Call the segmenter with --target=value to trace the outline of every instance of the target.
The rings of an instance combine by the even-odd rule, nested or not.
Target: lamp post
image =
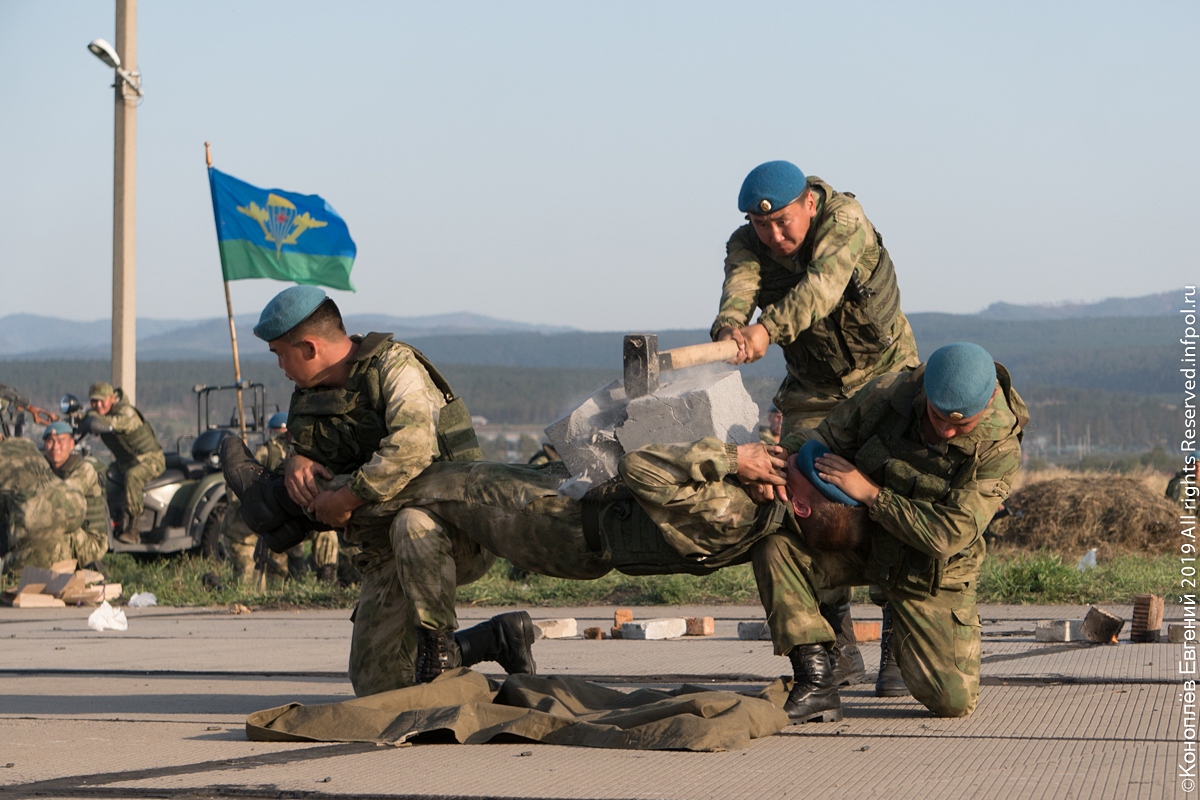
[[[136,106],[143,95],[140,74],[137,70],[136,24],[137,0],[116,0],[116,48],[99,38],[87,45],[90,51],[115,71],[114,183],[112,334],[111,376],[113,385],[121,388],[130,403],[136,403],[136,298],[135,253]]]

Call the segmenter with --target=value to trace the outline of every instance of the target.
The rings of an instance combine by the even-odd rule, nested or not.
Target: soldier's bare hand
[[[760,505],[765,505],[777,499],[787,502],[786,486],[780,486],[758,483],[742,484],[747,494],[754,503]]]
[[[755,324],[739,329],[744,345],[747,363],[757,361],[766,355],[770,342],[769,334],[763,324]]]
[[[736,477],[744,484],[761,484],[765,486],[783,486],[785,482],[786,451],[777,446],[769,446],[759,443],[750,443],[737,446],[737,468]]]
[[[292,500],[306,509],[312,510],[312,505],[318,494],[319,490],[316,482],[318,478],[330,479],[334,476],[321,464],[301,455],[293,455],[284,462],[285,486]]]
[[[363,501],[353,495],[347,488],[343,487],[335,491],[323,491],[318,493],[312,504],[312,509],[317,520],[333,528],[344,528],[348,522],[354,509],[362,505]]]
[[[746,343],[743,335],[741,329],[733,327],[726,327],[719,330],[717,338],[717,341],[732,339],[738,344],[738,352],[736,356],[730,363],[735,364],[745,363],[748,358],[746,347]]]
[[[873,505],[880,492],[880,487],[850,462],[842,457],[830,453],[816,459],[814,464],[820,477],[824,480],[842,490],[845,494],[869,507]]]

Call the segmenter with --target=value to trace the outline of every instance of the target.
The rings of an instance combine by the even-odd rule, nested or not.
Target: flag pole
[[[235,323],[232,308],[231,297],[228,280],[223,280],[224,291],[230,330],[235,377],[238,415],[241,440],[246,443],[246,425],[243,400],[242,381]],[[205,142],[205,154],[207,168],[212,169],[212,162],[210,146],[210,142]]]

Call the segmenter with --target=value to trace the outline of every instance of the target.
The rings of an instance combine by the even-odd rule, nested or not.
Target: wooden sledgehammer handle
[[[704,364],[732,361],[738,354],[738,344],[731,339],[722,341],[705,343],[665,350],[659,353],[661,371],[676,370]]]

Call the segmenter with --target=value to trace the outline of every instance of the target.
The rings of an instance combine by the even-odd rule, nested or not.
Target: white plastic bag
[[[124,610],[116,609],[105,600],[88,618],[88,627],[97,631],[111,630],[124,631],[128,630],[128,623]]]
[[[1079,561],[1077,564],[1077,570],[1082,572],[1097,566],[1097,548],[1091,548]]]
[[[157,598],[153,593],[147,592],[140,592],[133,595],[129,600],[127,605],[132,608],[137,608],[148,607],[157,605]]]

